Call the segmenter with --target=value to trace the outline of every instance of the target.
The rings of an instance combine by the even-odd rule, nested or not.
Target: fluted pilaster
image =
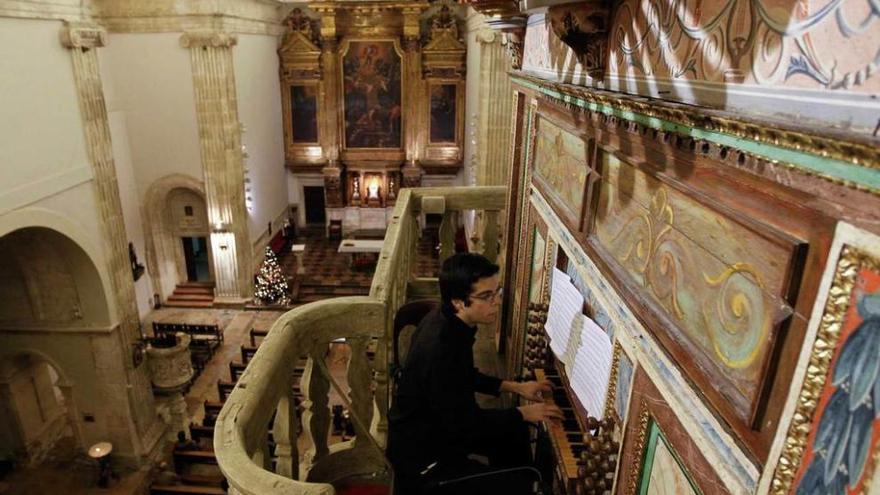
[[[83,23],[67,22],[60,33],[62,45],[70,50],[77,94],[83,125],[87,156],[94,174],[94,189],[98,211],[105,262],[110,283],[116,303],[115,316],[119,323],[120,352],[125,375],[125,384],[129,391],[129,407],[125,413],[131,412],[138,439],[143,436],[154,418],[153,403],[146,367],[136,369],[131,356],[133,344],[140,336],[139,316],[136,303],[134,285],[128,253],[127,238],[113,154],[109,122],[97,56],[97,48],[105,46],[106,33],[100,26]],[[109,377],[113,384],[118,384],[119,376]]]
[[[220,300],[234,300],[250,297],[251,288],[250,277],[252,255],[247,226],[248,219],[244,198],[244,169],[241,145],[241,126],[238,117],[232,50],[237,41],[235,36],[219,32],[190,32],[181,35],[181,46],[190,50],[198,125],[208,213],[208,218],[213,227],[211,246],[214,262],[216,294]]]
[[[511,138],[510,132],[512,105],[512,88],[508,73],[511,69],[511,63],[502,40],[501,32],[487,31],[477,36],[480,48],[480,77],[479,96],[480,106],[478,114],[477,133],[478,150],[477,155],[477,184],[481,186],[488,185],[505,185],[508,179]]]

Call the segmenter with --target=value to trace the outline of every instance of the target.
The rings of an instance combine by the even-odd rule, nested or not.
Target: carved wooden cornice
[[[569,103],[575,104],[572,99],[582,100],[578,107],[594,104],[614,110],[614,115],[602,114],[602,118],[615,125],[640,127],[639,123],[617,115],[638,114],[693,128],[726,134],[747,140],[789,149],[835,160],[870,169],[880,169],[880,140],[864,135],[860,135],[832,129],[821,129],[822,135],[816,134],[816,129],[790,123],[757,118],[739,118],[728,112],[670,102],[657,101],[638,96],[544,80],[516,70],[512,75],[517,83],[537,86],[557,93]],[[741,151],[731,152],[724,146],[706,142],[706,146],[716,151],[722,159],[741,161],[749,159],[749,154]],[[862,186],[858,184],[799,168],[806,173],[824,178],[836,183],[879,194],[880,191]],[[676,141],[694,141],[692,137],[681,135]],[[699,150],[703,144],[694,143]],[[646,129],[636,132],[650,132]]]
[[[213,47],[218,48],[222,47],[229,48],[237,44],[237,37],[228,33],[212,31],[195,31],[193,32],[187,32],[181,35],[180,39],[180,43],[183,48],[190,48]]]
[[[69,48],[91,49],[105,46],[106,42],[106,32],[104,28],[95,24],[80,22],[65,22],[65,25],[61,32],[61,42],[64,47]]]

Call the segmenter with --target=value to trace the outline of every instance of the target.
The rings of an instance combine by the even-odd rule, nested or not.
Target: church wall
[[[125,225],[125,230],[128,237],[127,241],[133,244],[138,263],[144,265],[146,261],[146,249],[144,223],[141,214],[140,192],[137,181],[129,147],[125,113],[108,106],[108,116],[112,139],[113,152]],[[152,309],[154,289],[152,275],[145,269],[143,274],[135,283],[135,297],[140,317],[142,318]]]
[[[0,214],[30,204],[52,194],[73,188],[91,179],[92,173],[87,159],[70,55],[60,44],[59,35],[62,24],[56,21],[0,19],[0,75],[0,106],[3,110],[3,117],[0,121],[0,163],[5,164],[0,170]]]
[[[757,114],[813,119],[863,131],[873,131],[879,103],[870,95],[880,87],[876,71],[880,26],[878,14],[860,3],[850,3],[833,7],[807,2],[792,2],[776,5],[771,2],[733,2],[718,0],[694,4],[681,0],[642,1],[626,0],[616,4],[609,18],[607,62],[604,79],[592,80],[573,51],[554,34],[547,14],[535,14],[529,17],[523,61],[524,70],[550,80],[590,85],[618,91]]]
[[[153,181],[171,174],[184,174],[201,181],[203,177],[189,49],[180,47],[180,33],[121,34],[109,33],[106,47],[99,51],[108,110],[111,119],[113,136],[126,134],[134,178],[141,199]]]
[[[242,136],[242,143],[246,146],[248,155],[245,159],[246,176],[251,182],[244,185],[251,190],[244,195],[252,198],[248,203],[249,231],[251,242],[255,242],[267,233],[267,223],[273,222],[272,233],[277,232],[282,225],[276,220],[285,218],[288,194],[286,181],[277,179],[285,173],[284,162],[283,125],[282,121],[280,84],[278,76],[278,38],[274,36],[238,35],[238,42],[233,51],[239,118],[246,129]],[[255,259],[263,253],[255,251]]]

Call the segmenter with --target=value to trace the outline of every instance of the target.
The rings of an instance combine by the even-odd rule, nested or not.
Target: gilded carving
[[[636,462],[631,463],[625,494],[628,495],[635,495],[640,480],[643,461],[642,454],[645,448],[649,425],[651,420],[651,415],[647,403],[643,401],[641,405],[641,411],[638,421],[638,429],[634,449]]]
[[[610,373],[605,406],[603,418],[611,417],[614,413],[614,405],[616,398],[618,377],[620,366],[620,359],[622,351],[622,348],[619,342],[615,342],[613,353]]]
[[[876,470],[878,451],[875,443],[873,454],[859,456],[852,452],[846,460],[837,454],[844,449],[853,449],[839,442],[849,440],[849,435],[841,435],[825,425],[834,421],[847,418],[846,403],[855,401],[843,399],[844,408],[836,407],[838,396],[848,397],[856,393],[859,384],[847,384],[847,378],[853,377],[851,368],[846,375],[847,360],[841,360],[845,346],[840,346],[843,333],[846,340],[866,349],[871,349],[870,339],[858,339],[857,332],[867,335],[872,332],[863,322],[877,314],[876,304],[866,300],[877,301],[876,279],[880,276],[880,260],[854,247],[845,245],[842,250],[811,351],[806,373],[778,463],[771,482],[770,493],[776,495],[788,494],[799,486],[814,483],[822,483],[823,474],[811,477],[811,468],[817,463],[815,449],[824,451],[822,465],[833,462],[831,470],[825,470],[824,479],[833,485],[840,476],[836,463],[840,462],[847,465],[846,475],[840,484],[850,484],[849,490],[860,488],[856,493],[869,493],[869,483],[860,476],[869,470],[863,466],[868,455],[874,457],[872,464]],[[870,272],[875,279],[873,291],[868,287],[861,274]],[[816,443],[829,443],[822,435],[836,440],[827,447],[820,449]],[[865,438],[876,438],[876,433],[864,430],[858,434]],[[847,432],[853,423],[852,417],[865,407],[857,407],[848,420]],[[856,450],[870,452],[870,444],[860,444]],[[862,326],[853,328],[853,323],[846,320],[862,319]],[[871,404],[871,390],[866,401],[857,401],[856,405]],[[876,352],[866,358],[877,361]],[[875,384],[872,394],[878,394],[879,389]],[[832,375],[831,363],[837,363]],[[873,405],[878,403],[877,397],[873,397]],[[863,477],[870,481],[871,474]],[[830,432],[830,437],[825,434],[820,431]]]

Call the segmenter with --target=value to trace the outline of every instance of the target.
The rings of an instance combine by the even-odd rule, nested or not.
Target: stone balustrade
[[[384,453],[389,400],[387,371],[393,321],[397,309],[405,303],[410,283],[415,281],[413,272],[419,235],[419,216],[423,213],[443,214],[440,232],[441,260],[452,253],[455,217],[467,210],[480,210],[494,218],[505,206],[507,190],[503,187],[402,189],[390,221],[369,296],[343,297],[311,303],[294,309],[281,316],[272,327],[228,398],[216,421],[214,447],[218,462],[231,487],[230,492],[247,495],[268,494],[327,495],[335,493],[331,482],[352,476],[380,473],[389,469]],[[342,396],[354,422],[356,435],[353,440],[332,445],[327,442],[331,421],[328,396],[332,387]],[[332,378],[324,361],[330,342],[343,337],[352,350],[346,378],[350,391],[346,393]],[[299,426],[293,396],[294,372],[298,357],[308,357],[300,385],[305,400]],[[312,446],[301,457],[296,444],[300,427]],[[271,471],[272,460],[269,451],[269,420],[275,448],[275,472]],[[374,338],[378,344],[374,361],[367,358],[367,347]],[[497,235],[497,225],[487,225],[484,238]],[[496,252],[486,253],[494,259]]]

